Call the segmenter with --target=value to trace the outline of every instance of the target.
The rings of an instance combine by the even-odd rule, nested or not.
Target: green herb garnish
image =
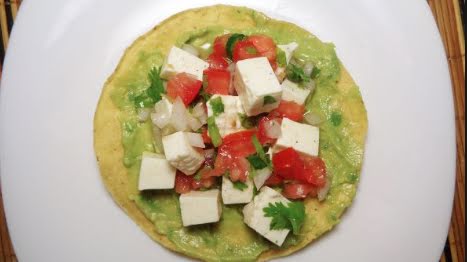
[[[263,208],[264,215],[267,217],[271,217],[272,219],[270,226],[270,230],[276,230],[287,229],[292,230],[294,235],[298,235],[301,227],[303,225],[305,217],[305,210],[303,202],[290,202],[287,206],[280,202],[270,203],[267,207]]]
[[[254,146],[257,153],[262,160],[267,161],[267,157],[263,148],[256,135],[253,135],[252,138],[252,142]]]
[[[215,147],[217,147],[222,143],[222,139],[218,128],[215,122],[215,120],[214,116],[210,116],[212,117],[208,117],[207,121],[208,127],[208,132],[212,142]]]
[[[246,36],[243,34],[239,34],[235,33],[237,34],[232,34],[228,39],[227,43],[226,44],[226,52],[228,57],[231,58],[232,58],[233,50],[235,45],[237,41],[243,40]]]
[[[148,72],[148,78],[150,83],[149,87],[140,94],[132,98],[135,107],[139,108],[143,108],[152,107],[156,103],[162,99],[161,95],[165,93],[164,87],[163,85],[163,81],[160,77],[161,67],[158,68],[154,67]]]
[[[198,171],[194,177],[193,177],[195,181],[200,181],[201,179],[201,171]]]
[[[259,170],[267,167],[268,165],[268,163],[261,158],[258,154],[254,154],[246,157],[250,164],[255,170]]]
[[[286,54],[282,49],[278,48],[276,50],[276,58],[277,62],[280,67],[286,67],[287,63]]]
[[[318,77],[321,71],[320,69],[315,66],[312,71],[311,76],[312,79],[316,79],[316,77]]]
[[[277,102],[277,100],[273,97],[269,95],[268,95],[264,97],[263,100],[263,106]]]
[[[235,181],[237,182],[231,182],[233,183],[233,187],[238,190],[243,191],[249,187],[246,185],[247,184],[239,181]]]
[[[309,76],[306,75],[303,69],[292,63],[291,63],[287,66],[286,71],[287,78],[289,79],[289,80],[297,83],[308,82],[311,80]]]
[[[255,126],[254,121],[245,114],[241,113],[238,113],[242,127],[246,129],[250,129],[254,127]]]
[[[213,112],[213,115],[216,116],[217,116],[224,112],[224,105],[222,101],[222,99],[220,96],[209,100],[209,103]]]

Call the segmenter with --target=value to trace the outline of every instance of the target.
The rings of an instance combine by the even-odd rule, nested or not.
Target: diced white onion
[[[144,122],[149,118],[150,112],[151,109],[147,108],[141,108],[139,109],[138,110],[138,119],[140,122]]]
[[[162,139],[162,130],[158,127],[154,125],[153,126],[153,132],[154,142],[156,153],[164,154],[163,148]]]
[[[331,186],[331,181],[332,177],[329,173],[326,180],[326,183],[324,187],[318,190],[317,197],[319,201],[324,201],[329,191]]]
[[[259,189],[263,186],[265,182],[270,176],[272,172],[268,167],[258,170],[256,170],[256,174],[253,179],[255,185],[257,189]]]
[[[191,129],[191,130],[195,131],[202,127],[203,124],[196,118],[191,115],[187,109],[186,112],[186,117],[188,124]]]
[[[314,80],[310,79],[310,81],[306,82],[303,87],[306,89],[310,90],[310,94],[312,94],[315,89],[316,85]]]
[[[267,136],[274,139],[279,138],[281,134],[281,127],[280,123],[276,120],[270,120],[265,123],[265,128],[266,136]]]
[[[183,44],[181,48],[185,51],[193,55],[198,57],[199,56],[199,52],[194,46],[187,44]]]
[[[160,100],[160,101],[156,103],[154,107],[155,111],[155,112],[151,114],[151,119],[154,125],[155,125],[162,129],[163,128],[170,122],[171,118],[171,108],[169,108],[164,100]]]
[[[187,139],[191,146],[201,148],[205,148],[205,145],[201,134],[197,133],[187,132],[186,135]]]
[[[180,97],[176,97],[174,104],[173,102],[172,114],[170,120],[170,124],[178,131],[187,131],[189,127],[187,116],[187,111]]]
[[[309,124],[315,126],[319,126],[322,122],[323,124],[323,118],[322,120],[321,116],[316,113],[311,112],[307,112],[304,116],[304,118],[305,122]]]
[[[306,63],[303,68],[305,75],[310,76],[312,72],[314,67],[313,64],[309,63]]]
[[[198,119],[201,123],[203,125],[207,123],[207,114],[205,109],[204,104],[203,102],[199,102],[199,103],[195,105],[192,111],[192,115]]]

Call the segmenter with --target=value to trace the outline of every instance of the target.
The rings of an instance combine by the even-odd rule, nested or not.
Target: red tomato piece
[[[229,64],[226,58],[216,53],[212,53],[208,58],[207,61],[209,64],[209,68],[212,69],[221,69],[225,70],[228,68]]]
[[[305,107],[296,103],[292,101],[288,101],[282,100],[277,108],[270,112],[269,116],[272,117],[286,117],[294,121],[298,122],[303,120],[304,113],[305,111]]]
[[[268,36],[264,35],[251,35],[246,39],[252,43],[258,52],[260,56],[268,57],[267,58],[270,63],[274,63],[276,60],[276,45],[273,40],[273,39]]]
[[[209,137],[207,128],[204,126],[201,128],[202,132],[202,136],[204,144],[212,144],[211,138]]]
[[[234,62],[241,60],[252,58],[260,56],[260,55],[254,44],[248,40],[241,40],[236,43],[233,50],[233,54],[232,57]]]
[[[230,34],[224,34],[226,35],[219,36],[214,40],[213,47],[213,53],[214,53],[221,56],[226,56],[226,44],[230,36]]]
[[[230,134],[223,138],[223,142],[218,149],[218,154],[215,163],[215,168],[212,175],[219,176],[228,171],[230,174],[230,179],[234,182],[239,180],[245,182],[249,171],[249,163],[246,159],[246,157],[256,152],[256,151],[252,142],[252,136],[256,134],[256,130],[248,130]]]
[[[180,73],[170,78],[167,84],[167,95],[173,99],[179,96],[187,107],[196,97],[200,90],[202,85],[202,81],[197,80],[194,76],[186,73]]]
[[[186,175],[179,171],[177,171],[175,181],[175,191],[180,194],[186,193],[191,191],[192,187],[193,178],[191,177]]]
[[[259,142],[263,145],[268,144],[270,145],[275,143],[277,139],[278,138],[274,138],[268,137],[267,133],[267,129],[269,124],[269,121],[273,120],[278,121],[279,125],[280,124],[282,120],[281,118],[277,118],[265,116],[266,117],[262,117],[258,123],[258,134],[257,134]]]
[[[283,180],[284,179],[275,172],[273,172],[271,176],[265,181],[265,185],[270,186],[276,186],[282,184]]]
[[[205,88],[205,92],[211,94],[229,95],[230,82],[231,78],[230,76],[230,72],[226,70],[210,69],[204,71],[204,74],[206,78],[207,84]]]
[[[326,170],[326,166],[324,162],[321,158],[317,157],[309,156],[301,156],[301,158],[304,164],[304,173],[303,171],[301,180],[303,180],[319,188],[321,188],[325,186],[326,182],[326,177],[327,173]]]
[[[285,179],[289,180],[293,180],[298,179],[300,174],[304,171],[304,164],[297,151],[292,148],[287,148],[283,150],[274,154],[272,160],[275,172],[280,176]]]
[[[286,198],[291,199],[301,199],[305,198],[309,195],[312,196],[316,196],[317,194],[317,190],[314,186],[304,183],[289,183],[284,185],[282,193]]]

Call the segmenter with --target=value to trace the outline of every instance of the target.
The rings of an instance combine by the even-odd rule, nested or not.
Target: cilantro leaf
[[[274,203],[270,203],[267,207],[263,208],[263,210],[265,217],[270,217],[272,218],[270,226],[270,230],[276,230],[287,229],[292,230],[294,235],[298,235],[301,227],[303,225],[305,218],[305,210],[303,202],[290,202],[287,206],[280,202],[276,202]]]
[[[288,79],[291,81],[298,83],[304,82],[308,82],[310,81],[310,77],[306,75],[303,69],[292,63],[291,63],[287,66],[286,70],[286,74]]]
[[[149,87],[140,94],[133,97],[132,99],[135,107],[139,108],[143,108],[152,107],[156,103],[162,99],[161,95],[165,93],[165,90],[163,85],[163,81],[160,77],[161,67],[158,68],[154,67],[148,72],[148,78],[150,83]]]
[[[257,153],[262,160],[267,161],[266,159],[266,155],[264,150],[258,139],[256,135],[253,135],[252,138],[252,142],[254,146]]]
[[[282,49],[278,48],[276,50],[276,58],[277,62],[280,67],[286,67],[287,61],[285,52]]]
[[[277,102],[277,100],[273,97],[269,95],[268,95],[264,97],[263,100],[263,106]]]
[[[214,116],[217,116],[224,112],[224,105],[222,101],[222,99],[220,96],[209,100],[209,103],[213,112]]]
[[[250,129],[254,127],[255,126],[254,121],[245,114],[243,113],[238,113],[242,127],[246,129]]]
[[[246,157],[250,164],[255,170],[259,170],[267,167],[268,165],[268,163],[262,159],[261,158],[258,154],[254,154]]]
[[[319,75],[321,71],[320,69],[315,66],[314,68],[313,66],[313,69],[311,73],[311,78],[314,79],[319,76]]]
[[[212,117],[208,117],[207,121],[208,127],[208,132],[214,146],[217,147],[222,143],[222,138],[220,134],[219,130],[216,124],[214,116],[210,116]]]
[[[235,181],[237,182],[231,182],[233,183],[233,187],[238,190],[243,191],[249,187],[246,185],[247,184],[239,181]]]

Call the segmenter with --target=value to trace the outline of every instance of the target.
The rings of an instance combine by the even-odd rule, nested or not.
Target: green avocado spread
[[[237,29],[232,22],[232,27],[212,26],[179,33],[178,39],[174,42],[148,46],[141,50],[136,58],[132,60],[130,68],[123,74],[118,75],[114,82],[116,86],[111,95],[114,104],[119,108],[124,152],[124,164],[127,169],[129,178],[129,198],[134,201],[147,218],[153,222],[157,233],[165,235],[185,254],[210,261],[253,261],[264,251],[272,249],[284,249],[319,236],[330,229],[339,222],[339,218],[355,196],[361,166],[362,146],[352,138],[355,129],[347,119],[352,114],[347,109],[353,104],[362,104],[361,96],[356,86],[349,87],[345,90],[338,90],[337,84],[342,75],[340,62],[336,55],[333,44],[322,42],[317,38],[298,27],[286,22],[272,20],[259,13],[243,8],[237,8],[239,16],[247,12],[255,22],[257,27],[246,29]],[[295,60],[310,62],[320,70],[315,80],[316,88],[312,96],[308,98],[306,105],[307,110],[319,115],[324,121],[320,126],[320,144],[319,153],[326,164],[328,172],[333,177],[331,188],[327,197],[322,203],[314,199],[306,199],[306,219],[299,235],[289,235],[282,247],[277,247],[263,238],[243,223],[242,205],[223,206],[222,216],[219,223],[186,227],[182,226],[178,196],[173,190],[141,192],[137,189],[142,151],[163,152],[159,141],[155,141],[151,121],[138,122],[138,113],[129,97],[148,86],[147,72],[153,67],[162,65],[169,46],[188,43],[198,48],[203,59],[212,51],[212,47],[206,48],[207,44],[212,44],[216,36],[221,35],[227,33],[264,34],[273,38],[277,44],[298,43],[299,47],[293,54]]]

